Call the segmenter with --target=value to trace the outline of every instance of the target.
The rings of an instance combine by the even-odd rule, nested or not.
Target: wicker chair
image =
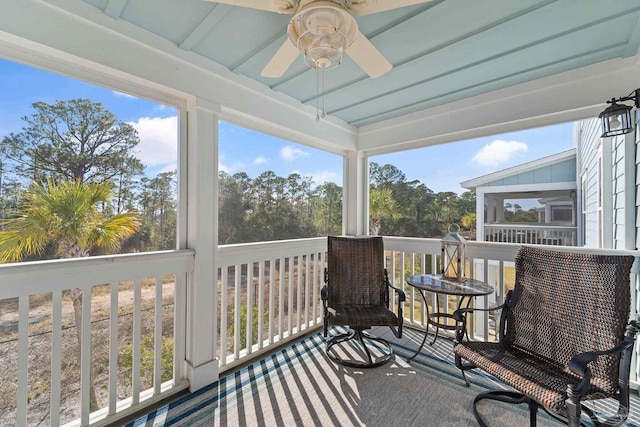
[[[392,358],[393,351],[387,341],[364,332],[374,326],[389,326],[397,337],[401,338],[403,320],[402,307],[405,297],[404,292],[390,284],[384,265],[384,253],[382,237],[341,237],[329,236],[327,267],[325,271],[325,284],[321,292],[324,310],[324,336],[327,337],[329,325],[349,326],[350,330],[346,333],[336,335],[329,339],[326,345],[326,354],[337,363],[351,367],[370,368],[382,365]],[[339,343],[353,344],[353,346],[338,346],[353,350],[365,357],[360,360],[356,358],[341,357],[336,354],[337,348],[332,347]],[[398,315],[389,310],[389,291],[391,287],[398,295]]]
[[[535,427],[538,408],[542,408],[553,417],[566,422],[570,426],[579,426],[582,410],[598,426],[601,422],[593,411],[581,402],[610,397],[619,401],[618,413],[608,420],[609,425],[620,425],[626,420],[629,408],[629,378],[631,357],[638,324],[634,321],[628,323],[630,308],[630,270],[635,257],[570,253],[524,247],[516,254],[516,287],[509,292],[501,309],[499,331],[499,342],[463,342],[467,324],[466,316],[475,309],[460,309],[453,314],[459,322],[454,347],[456,363],[466,383],[465,370],[479,367],[518,391],[493,391],[480,394],[474,400],[473,411],[481,427],[486,425],[479,414],[475,404],[482,399],[491,399],[513,403],[527,403],[530,410],[530,424]]]

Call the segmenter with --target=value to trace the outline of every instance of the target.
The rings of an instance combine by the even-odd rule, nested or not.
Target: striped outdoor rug
[[[355,369],[335,365],[324,355],[324,339],[319,333],[286,348],[205,388],[164,406],[127,425],[131,427],[206,426],[376,426],[477,426],[471,410],[473,398],[480,392],[501,387],[500,383],[479,372],[470,373],[471,388],[465,387],[456,367],[451,363],[427,354],[421,354],[409,364],[404,361],[412,352],[410,348],[395,343],[396,358],[386,365],[375,369]],[[526,406],[488,402],[481,404],[480,409],[490,426],[514,427],[528,425],[528,414]],[[558,426],[562,424],[539,412],[538,426]],[[630,422],[628,426],[639,426]]]

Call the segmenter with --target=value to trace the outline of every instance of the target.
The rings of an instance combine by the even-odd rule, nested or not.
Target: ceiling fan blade
[[[294,13],[297,9],[297,0],[206,0],[217,3],[262,10],[280,13]]]
[[[372,78],[380,77],[392,69],[392,65],[372,43],[359,31],[353,43],[347,48],[347,54]]]
[[[296,59],[300,52],[296,46],[287,39],[267,64],[260,74],[264,77],[274,78],[281,77],[294,61]]]
[[[355,15],[360,16],[376,13],[399,8],[414,5],[430,2],[431,0],[362,0],[352,2],[349,8]]]

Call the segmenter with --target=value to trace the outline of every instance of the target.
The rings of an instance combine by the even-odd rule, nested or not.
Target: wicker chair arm
[[[471,313],[474,311],[491,311],[498,310],[503,308],[505,304],[504,303],[498,306],[487,308],[475,308],[471,307],[467,308],[461,308],[454,311],[453,316],[456,321],[460,322],[465,320],[467,313]]]
[[[624,343],[610,349],[601,351],[592,351],[580,353],[574,356],[569,360],[568,365],[569,369],[574,373],[582,377],[590,375],[589,372],[588,364],[599,357],[623,352],[625,350],[631,347],[635,343],[631,342],[632,343]]]
[[[463,340],[467,326],[467,314],[476,311],[493,311],[501,309],[506,305],[506,300],[505,303],[495,307],[485,308],[475,308],[471,307],[465,308],[460,308],[454,311],[453,317],[456,322],[455,337],[454,341],[459,343]]]
[[[390,282],[387,282],[387,286],[395,291],[398,295],[398,300],[399,302],[403,302],[406,301],[406,296],[405,292],[401,289],[390,284]]]
[[[635,337],[638,332],[640,332],[640,320],[633,320],[629,322],[623,343],[611,349],[600,351],[592,351],[580,353],[574,356],[569,360],[568,365],[569,369],[574,373],[582,377],[589,375],[588,364],[599,357],[619,353],[632,348],[635,342]]]

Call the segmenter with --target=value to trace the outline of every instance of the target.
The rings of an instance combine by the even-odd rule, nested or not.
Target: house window
[[[556,223],[560,222],[567,223],[571,223],[573,218],[572,211],[572,207],[567,205],[563,206],[551,206],[551,221]]]

